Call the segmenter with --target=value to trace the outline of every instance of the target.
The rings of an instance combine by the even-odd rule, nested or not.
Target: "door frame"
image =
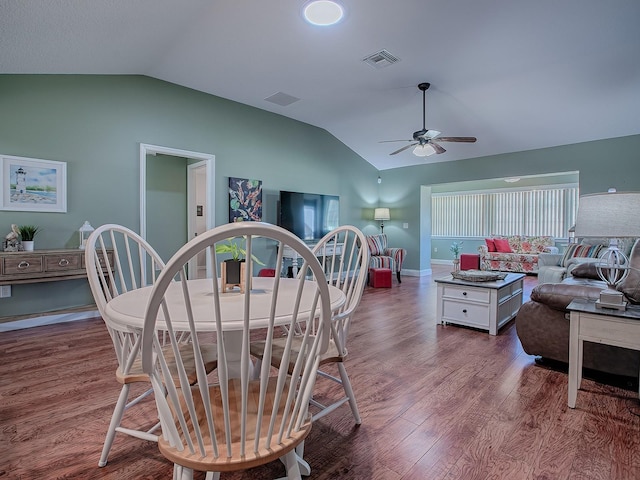
[[[206,181],[205,185],[206,191],[206,202],[204,206],[206,226],[207,230],[213,228],[215,224],[215,156],[210,154],[167,147],[148,144],[140,143],[139,149],[140,181],[140,236],[146,240],[147,227],[146,208],[146,184],[147,156],[150,155],[154,156],[159,154],[195,160],[204,162],[206,170]],[[189,198],[190,192],[186,192]]]

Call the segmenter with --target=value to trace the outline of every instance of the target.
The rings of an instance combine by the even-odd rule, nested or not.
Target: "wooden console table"
[[[84,250],[76,249],[48,249],[44,250],[13,252],[0,252],[0,286],[5,285],[25,284],[86,278],[87,274],[85,266]],[[112,251],[106,254],[111,257]],[[104,263],[102,268],[107,268]]]

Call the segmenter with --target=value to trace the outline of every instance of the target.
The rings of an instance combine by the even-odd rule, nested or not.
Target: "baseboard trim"
[[[401,272],[401,276],[412,276],[417,277],[428,276],[432,274],[432,269],[418,270],[411,270],[403,269]]]
[[[47,315],[43,315],[35,317],[0,323],[0,333],[16,330],[54,324],[82,320],[101,316],[97,310],[86,310],[88,311],[76,312],[71,312]]]
[[[443,265],[453,265],[453,261],[452,260],[440,259],[432,259],[431,262],[432,264]]]

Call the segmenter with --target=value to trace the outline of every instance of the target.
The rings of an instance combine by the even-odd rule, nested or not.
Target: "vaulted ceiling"
[[[636,0],[342,0],[347,14],[341,23],[330,27],[316,27],[302,20],[300,0],[38,0],[4,1],[0,2],[0,74],[141,74],[181,85],[296,119],[327,130],[378,169],[462,159],[631,135],[640,133],[640,1]],[[441,131],[443,136],[476,136],[477,143],[443,143],[447,153],[417,158],[410,149],[392,156],[388,154],[407,143],[378,143],[383,140],[410,140],[414,131],[422,129],[422,95],[416,86],[422,82],[432,83],[426,95],[426,127]],[[363,62],[365,57],[385,49],[400,61],[380,68]],[[278,104],[265,99],[274,96]]]

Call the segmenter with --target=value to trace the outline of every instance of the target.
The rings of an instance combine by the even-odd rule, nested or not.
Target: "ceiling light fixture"
[[[519,177],[506,177],[508,178],[504,178],[504,181],[508,183],[515,183],[519,181],[520,181],[521,178]]]
[[[436,152],[433,146],[429,144],[425,144],[423,145],[417,145],[413,151],[413,154],[420,157],[424,157],[429,156],[436,153]]]
[[[344,9],[338,2],[331,0],[312,0],[303,5],[303,14],[305,19],[311,24],[321,26],[329,26],[337,23],[344,17]]]

